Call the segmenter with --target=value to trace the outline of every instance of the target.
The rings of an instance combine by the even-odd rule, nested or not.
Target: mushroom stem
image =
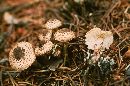
[[[68,45],[69,44],[64,43],[63,51],[64,53],[64,61],[63,65],[65,66],[66,65],[66,61],[68,57],[67,49]]]
[[[42,67],[40,63],[39,63],[36,59],[32,65],[32,67],[39,68],[41,68]]]

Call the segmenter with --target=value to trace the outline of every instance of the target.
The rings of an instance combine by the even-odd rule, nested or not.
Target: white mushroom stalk
[[[9,62],[12,68],[18,71],[21,71],[26,69],[30,66],[31,66],[33,62],[34,62],[36,58],[33,48],[31,44],[27,42],[20,42],[18,43],[13,47],[9,53]]]
[[[52,49],[54,45],[51,41],[48,41],[48,42],[41,46],[42,47],[37,47],[35,48],[35,52],[36,56],[44,55],[45,54],[52,50]]]

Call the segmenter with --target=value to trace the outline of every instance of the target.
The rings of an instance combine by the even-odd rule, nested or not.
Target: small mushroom
[[[110,46],[113,42],[113,36],[112,32],[108,31],[103,31],[99,28],[94,28],[92,29],[86,33],[85,38],[86,36],[85,43],[87,46],[88,44],[88,49],[93,49],[91,50],[99,49],[104,50],[106,49],[104,48],[109,49]]]
[[[61,42],[67,42],[73,39],[74,37],[75,39],[75,33],[69,29],[65,28],[58,30],[54,35],[54,39]]]
[[[56,19],[51,19],[47,21],[44,26],[46,29],[51,29],[51,30],[59,27],[63,24],[62,23],[60,20]]]
[[[64,50],[64,66],[66,64],[66,60],[68,56],[67,56],[66,52],[67,54],[67,49],[68,45],[69,44],[65,43],[73,39],[74,37],[75,39],[75,33],[69,29],[65,28],[63,28],[59,30],[54,34],[54,39],[60,42],[63,42],[64,46],[63,48]]]
[[[37,47],[35,48],[35,52],[36,56],[44,55],[45,54],[51,50],[53,48],[54,44],[50,41],[48,41],[48,42],[41,46],[42,47]]]
[[[52,31],[50,30],[45,29],[43,30],[40,32],[39,31],[38,37],[40,41],[44,41],[45,42],[50,41],[52,35]]]
[[[33,62],[34,62],[36,58],[32,45],[28,42],[20,42],[18,43],[13,47],[9,53],[9,62],[12,68],[18,71],[21,71],[26,69],[30,66],[31,66]]]
[[[113,36],[112,32],[108,31],[103,31],[99,28],[96,27],[92,29],[86,33],[85,38],[86,36],[85,43],[87,46],[88,44],[88,49],[90,49],[94,50],[93,54],[91,58],[91,59],[93,62],[94,64],[97,60],[98,62],[98,60],[100,57],[102,53],[102,51],[106,50],[104,49],[109,49],[110,46],[113,42]]]

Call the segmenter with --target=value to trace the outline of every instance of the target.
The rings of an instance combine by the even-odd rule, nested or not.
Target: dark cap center
[[[25,50],[25,49],[20,48],[22,47],[18,47],[16,48],[15,48],[13,52],[14,56],[17,60],[19,60],[25,56],[25,52],[24,54]]]

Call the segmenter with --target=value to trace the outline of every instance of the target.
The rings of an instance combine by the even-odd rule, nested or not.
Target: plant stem
[[[67,53],[67,49],[68,45],[64,43],[64,61],[63,65],[65,66],[68,55]]]

